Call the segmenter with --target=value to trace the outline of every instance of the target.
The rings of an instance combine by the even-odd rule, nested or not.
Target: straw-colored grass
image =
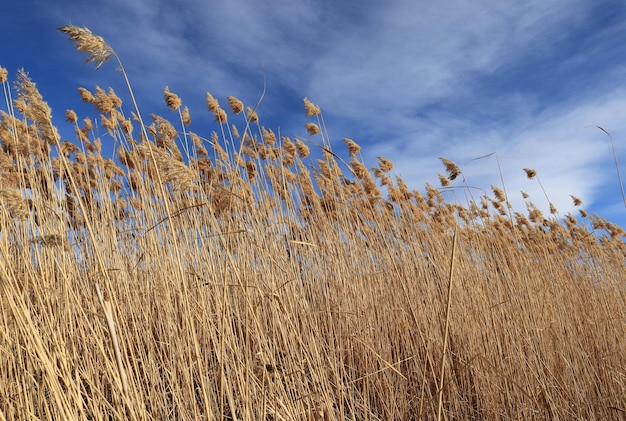
[[[509,209],[505,187],[493,186],[494,197],[484,196],[465,204],[445,202],[439,190],[427,184],[423,195],[393,173],[393,162],[381,156],[377,167],[368,170],[356,141],[345,139],[349,159],[328,136],[320,108],[305,98],[303,137],[282,138],[260,124],[261,109],[228,96],[228,111],[221,107],[218,99],[207,93],[207,105],[216,121],[214,133],[194,133],[191,111],[166,87],[163,98],[175,117],[152,116],[146,126],[134,101],[130,113],[111,89],[81,89],[77,97],[93,104],[95,115],[81,118],[70,110],[65,115],[76,131],[76,142],[62,142],[47,105],[25,72],[17,75],[17,91],[11,91],[5,70],[0,71],[7,107],[0,115],[0,165],[3,183],[0,200],[0,419],[66,420],[207,420],[622,419],[626,416],[626,309],[624,229],[584,211],[580,198],[572,197],[582,215],[545,216],[529,201],[527,213]],[[98,67],[117,56],[111,46],[87,30],[69,26],[62,29]],[[448,185],[461,175],[459,188],[472,193],[458,165],[443,158]],[[115,146],[112,156],[103,156],[102,143]],[[101,121],[99,133],[92,121]]]

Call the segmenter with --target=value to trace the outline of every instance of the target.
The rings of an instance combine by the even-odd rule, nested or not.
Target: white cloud
[[[572,33],[584,26],[594,1],[538,0],[524,2],[485,0],[455,0],[446,3],[393,0],[384,3],[274,0],[263,2],[248,0],[221,2],[188,1],[182,6],[164,2],[114,0],[95,18],[84,10],[85,24],[94,23],[122,57],[137,89],[145,96],[160,102],[162,87],[167,84],[185,100],[200,104],[206,89],[219,96],[235,95],[250,104],[257,100],[265,75],[270,88],[262,107],[284,118],[276,123],[286,130],[302,129],[301,97],[308,96],[323,108],[332,138],[352,137],[362,145],[369,165],[375,165],[375,156],[383,154],[394,161],[398,172],[415,188],[437,181],[436,174],[444,170],[437,158],[443,155],[461,165],[471,183],[487,188],[500,180],[494,157],[464,164],[472,158],[498,151],[507,189],[514,198],[524,188],[540,205],[543,195],[536,184],[526,180],[521,168],[535,167],[552,201],[563,212],[572,209],[569,193],[581,196],[588,203],[594,203],[606,182],[613,179],[611,147],[591,125],[602,125],[617,138],[626,134],[623,115],[626,93],[616,89],[626,70],[610,59],[611,66],[590,77],[578,70],[585,66],[587,54],[606,55],[602,42],[616,27],[600,28],[601,32],[580,41],[585,46],[575,54],[556,59]],[[523,211],[523,200],[515,199],[514,206]],[[528,63],[541,64],[543,69],[528,67]]]
[[[413,183],[423,184],[425,179],[435,185],[437,172],[445,173],[439,161],[434,172],[432,163],[441,155],[458,163],[471,185],[481,187],[491,194],[488,187],[492,184],[500,186],[500,175],[495,156],[475,161],[470,160],[497,151],[505,183],[515,210],[522,211],[526,209],[519,190],[525,190],[539,208],[548,209],[548,204],[538,183],[526,179],[523,168],[532,168],[536,170],[549,198],[563,214],[574,210],[569,194],[579,196],[589,206],[602,197],[602,186],[616,182],[611,145],[606,135],[596,128],[596,124],[612,128],[613,137],[626,135],[626,125],[621,110],[626,109],[626,90],[620,90],[585,104],[559,105],[548,110],[534,120],[531,126],[525,121],[500,127],[494,130],[482,131],[480,126],[471,127],[466,135],[465,142],[443,143],[420,154],[419,146],[415,145],[405,149],[406,153],[402,154],[392,145],[387,145],[383,148],[400,157],[396,162],[397,172],[402,174]],[[411,143],[409,139],[401,139],[397,142]],[[430,163],[424,167],[421,162]]]
[[[332,34],[324,54],[318,58],[310,87],[315,96],[330,103],[337,104],[338,112],[346,116],[354,116],[360,112],[375,115],[385,105],[400,107],[415,107],[428,102],[444,100],[465,90],[475,74],[486,75],[494,72],[501,66],[517,59],[517,55],[526,53],[529,49],[538,50],[557,35],[564,24],[572,25],[579,7],[557,7],[567,2],[543,2],[529,3],[484,1],[480,2],[455,1],[450,4],[397,1],[387,3],[385,8],[371,10],[370,26],[350,27]]]

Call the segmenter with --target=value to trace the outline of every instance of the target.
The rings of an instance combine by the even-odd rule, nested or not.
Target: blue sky
[[[390,158],[410,187],[422,189],[426,182],[438,186],[437,174],[445,172],[438,158],[443,156],[458,163],[470,185],[489,190],[490,184],[501,185],[496,158],[473,159],[497,151],[506,188],[515,210],[526,211],[520,190],[528,192],[535,204],[546,211],[549,205],[537,182],[527,180],[522,168],[535,168],[550,199],[563,215],[575,211],[569,194],[581,197],[587,210],[626,226],[626,217],[609,138],[594,126],[601,126],[611,133],[626,177],[626,4],[621,0],[527,0],[451,0],[443,2],[396,0],[234,0],[230,1],[172,0],[43,1],[23,0],[4,5],[0,20],[0,65],[8,69],[13,79],[18,68],[27,70],[52,108],[62,133],[73,140],[71,127],[64,122],[64,110],[74,108],[81,118],[95,113],[81,103],[76,88],[113,87],[122,98],[127,98],[122,79],[112,62],[96,71],[57,28],[68,23],[86,27],[105,38],[122,59],[144,115],[155,113],[174,118],[164,106],[162,90],[166,84],[190,107],[194,131],[205,135],[216,128],[206,108],[205,93],[209,90],[225,107],[227,95],[234,95],[250,106],[257,102],[266,80],[267,92],[258,112],[264,125],[289,136],[306,136],[302,97],[308,97],[322,109],[335,150],[347,157],[341,138],[348,137],[360,143],[367,166],[375,166],[378,154]]]

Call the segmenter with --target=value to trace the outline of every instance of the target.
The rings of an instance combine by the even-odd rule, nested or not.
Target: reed
[[[393,170],[393,161],[378,156],[378,166],[368,169],[356,141],[344,138],[345,151],[329,139],[321,109],[305,97],[303,135],[289,139],[261,125],[260,108],[228,96],[226,110],[207,92],[207,106],[214,131],[203,132],[207,119],[196,129],[182,100],[165,87],[164,102],[177,117],[142,116],[134,98],[129,119],[119,98],[112,90],[80,88],[76,98],[92,104],[94,115],[82,117],[69,110],[64,117],[77,133],[74,141],[61,142],[48,106],[26,74],[19,73],[15,97],[6,71],[0,70],[7,108],[0,113],[0,165],[4,182],[0,195],[0,409],[1,419],[178,419],[282,420],[541,419],[619,419],[626,414],[623,339],[626,335],[625,233],[621,227],[584,211],[580,198],[571,196],[581,215],[545,216],[529,199],[526,211],[510,209],[505,189],[493,185],[493,193],[465,203],[446,201],[438,188],[411,189]],[[61,29],[98,68],[112,58],[121,62],[109,44],[86,29],[68,26]],[[471,190],[459,166],[442,157],[447,187]],[[115,144],[114,156],[103,156],[101,141],[93,128],[98,119]]]

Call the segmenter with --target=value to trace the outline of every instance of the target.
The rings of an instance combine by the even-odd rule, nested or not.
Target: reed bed
[[[65,116],[76,132],[76,141],[62,141],[48,106],[25,72],[18,73],[12,90],[6,70],[1,72],[7,109],[0,111],[0,158],[3,184],[0,199],[0,419],[83,420],[207,420],[622,419],[626,416],[626,288],[624,229],[599,217],[587,214],[579,198],[573,197],[581,215],[544,214],[529,200],[525,211],[511,209],[503,186],[475,199],[459,166],[443,158],[442,188],[411,189],[393,170],[393,163],[383,156],[369,169],[356,141],[330,142],[320,108],[305,98],[303,137],[283,137],[261,124],[258,108],[231,97],[223,99],[207,94],[207,108],[216,121],[213,133],[194,133],[190,110],[166,87],[163,96],[172,116],[142,116],[134,100],[129,111],[113,90],[79,88],[80,99],[94,105],[94,115],[80,118],[71,109]],[[119,57],[107,43],[84,28],[61,28],[98,67]],[[441,191],[452,187],[467,193],[468,203],[445,202]],[[104,142],[114,149],[113,156],[102,156]],[[535,170],[525,169],[528,178],[537,178]]]

